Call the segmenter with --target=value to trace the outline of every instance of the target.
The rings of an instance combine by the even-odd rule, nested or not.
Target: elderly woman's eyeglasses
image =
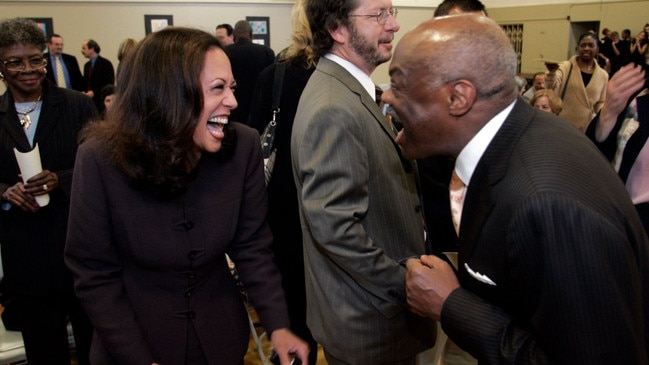
[[[385,25],[389,16],[391,15],[395,19],[399,11],[395,8],[392,8],[388,10],[384,9],[379,12],[380,13],[374,14],[351,14],[348,16],[353,17],[372,17],[376,18],[376,21],[381,25]]]
[[[33,57],[26,60],[28,62],[24,62],[24,60],[18,59],[14,59],[2,61],[6,70],[16,72],[22,71],[29,65],[31,69],[38,69],[47,66],[47,60],[43,57]]]

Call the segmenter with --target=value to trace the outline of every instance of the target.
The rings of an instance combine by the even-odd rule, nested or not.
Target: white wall
[[[234,23],[248,16],[268,16],[270,20],[270,45],[277,53],[289,44],[291,31],[290,16],[293,0],[195,0],[188,2],[177,0],[140,0],[136,2],[125,0],[30,0],[14,1],[0,0],[0,18],[22,17],[43,18],[52,18],[54,31],[64,37],[66,53],[77,56],[81,66],[86,62],[80,52],[81,43],[84,39],[93,38],[102,46],[102,55],[117,65],[117,47],[124,38],[140,39],[145,36],[144,15],[173,15],[174,25],[190,26],[212,32],[218,23]],[[572,53],[571,43],[575,36],[571,32],[571,21],[593,21],[615,30],[630,28],[634,35],[649,19],[649,0],[617,0],[601,1],[573,0],[569,2],[558,0],[482,0],[492,18],[501,24],[524,24],[522,73],[532,73],[542,69],[542,64],[534,60],[542,55],[547,58],[565,59]],[[404,34],[423,21],[431,19],[435,6],[442,0],[392,0],[400,10],[398,20],[402,29],[395,35],[395,45]],[[388,83],[387,65],[381,65],[372,76],[377,84]]]

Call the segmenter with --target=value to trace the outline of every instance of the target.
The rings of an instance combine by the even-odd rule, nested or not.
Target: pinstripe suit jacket
[[[609,164],[588,139],[566,122],[552,115],[534,109],[520,99],[484,153],[469,183],[462,215],[459,242],[460,279],[461,287],[450,295],[442,310],[442,327],[456,343],[486,364],[648,364],[649,342],[649,243],[635,210],[624,187]],[[496,285],[485,284],[469,273],[467,267],[491,279]]]
[[[63,248],[65,241],[72,175],[77,149],[77,135],[85,123],[97,117],[97,111],[88,97],[78,92],[59,88],[47,80],[43,80],[44,92],[40,115],[34,140],[34,144],[38,143],[43,168],[56,173],[59,179],[59,188],[50,192],[50,203],[35,213],[27,213],[17,208],[12,208],[7,211],[0,209],[0,239],[7,291],[33,295],[43,295],[53,290],[72,289],[72,280],[63,262]],[[0,99],[0,192],[20,181],[18,164],[14,155],[13,147],[24,153],[32,149],[26,136],[19,123],[11,93],[7,91]]]
[[[416,316],[407,310],[405,290],[405,270],[398,262],[403,258],[424,253],[424,237],[416,184],[416,173],[410,162],[402,158],[388,126],[377,105],[357,80],[341,66],[323,57],[319,62],[301,97],[293,128],[291,144],[293,167],[298,193],[304,243],[307,298],[307,322],[314,336],[332,356],[352,364],[380,364],[407,358],[431,346],[434,341],[434,323]]]

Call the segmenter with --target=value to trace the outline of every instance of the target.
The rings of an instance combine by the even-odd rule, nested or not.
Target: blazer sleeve
[[[61,89],[58,91],[66,94],[70,101],[70,105],[65,106],[70,109],[69,115],[75,115],[67,122],[76,123],[73,127],[77,134],[83,129],[86,124],[95,121],[99,119],[98,113],[90,98],[80,94]],[[73,169],[65,169],[67,170],[54,171],[57,175],[59,179],[59,186],[67,198],[71,197]]]
[[[243,182],[245,194],[242,200],[236,235],[228,249],[228,253],[236,264],[241,278],[266,331],[270,334],[278,328],[288,328],[290,324],[279,271],[274,262],[271,248],[272,236],[266,220],[267,212],[267,199],[263,168],[263,160],[258,134],[250,127],[236,123],[238,136],[236,155],[237,162],[247,166],[245,178]]]
[[[644,346],[638,344],[638,339],[644,338],[643,322],[636,319],[637,313],[643,313],[642,285],[638,268],[638,246],[646,243],[623,226],[624,219],[611,219],[611,214],[597,211],[574,199],[556,194],[547,194],[531,199],[516,211],[508,226],[508,236],[505,241],[511,266],[510,285],[518,295],[530,298],[531,308],[504,308],[462,288],[457,289],[449,296],[442,309],[441,322],[449,337],[485,364],[637,364],[645,362]],[[579,223],[568,227],[569,221]]]
[[[546,87],[553,90],[559,94],[562,90],[562,85],[566,76],[570,69],[570,61],[568,60],[560,63],[558,69],[553,72],[548,72],[546,75]]]
[[[95,330],[100,336],[105,346],[110,349],[113,356],[120,364],[152,364],[155,360],[149,350],[123,287],[121,275],[122,268],[116,247],[112,241],[111,227],[108,201],[103,184],[102,171],[106,166],[99,163],[99,159],[91,147],[91,142],[80,145],[74,173],[67,240],[65,250],[65,260],[74,277],[75,292],[91,320]]]

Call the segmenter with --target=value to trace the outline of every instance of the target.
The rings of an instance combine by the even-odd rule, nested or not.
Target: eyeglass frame
[[[374,17],[379,25],[385,25],[390,15],[395,19],[398,14],[398,9],[393,7],[388,10],[384,9],[379,11],[379,13],[375,14],[350,14],[349,17]]]
[[[27,64],[32,70],[43,68],[47,66],[48,62],[47,58],[42,56],[28,58],[26,63],[24,58],[19,60],[3,60],[1,61],[6,71],[15,72],[21,72],[27,68]],[[40,58],[42,63],[41,65],[35,66],[30,62],[36,58]],[[20,61],[21,65],[14,69],[13,66],[6,65],[11,62],[17,62]]]

